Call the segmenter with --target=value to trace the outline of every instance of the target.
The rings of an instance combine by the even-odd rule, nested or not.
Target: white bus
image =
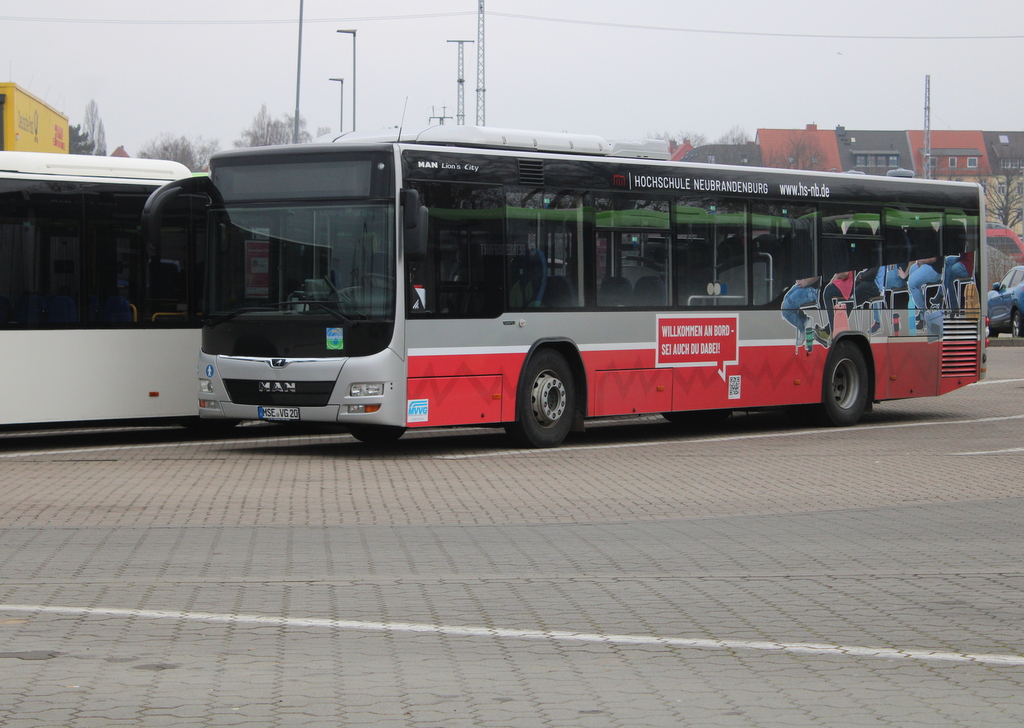
[[[179,192],[202,187],[211,204],[198,399],[203,417],[343,423],[361,440],[392,440],[409,428],[501,424],[521,445],[554,446],[592,417],[661,413],[674,422],[725,416],[735,410],[785,406],[827,425],[853,425],[875,401],[942,394],[980,379],[984,370],[983,314],[976,271],[984,270],[982,189],[975,184],[671,162],[654,142],[616,143],[597,137],[443,125],[417,133],[345,136],[332,143],[223,152],[212,157],[210,177],[176,185]]]
[[[202,265],[200,240],[190,226],[189,199],[181,199],[164,211],[162,228],[149,244],[142,232],[142,210],[151,192],[170,181],[192,176],[186,166],[170,161],[0,151],[0,365],[5,381],[0,397],[0,426],[109,420],[195,417],[195,356],[199,346],[197,269]]]

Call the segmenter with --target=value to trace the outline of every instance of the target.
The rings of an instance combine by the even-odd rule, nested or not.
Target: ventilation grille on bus
[[[523,159],[518,159],[519,177],[520,185],[544,185],[544,177],[543,160]]]
[[[941,366],[941,377],[969,377],[977,375],[979,364],[979,331],[977,319],[959,318],[952,318],[946,317],[943,322]]]
[[[324,381],[293,381],[294,390],[286,392],[259,392],[259,382],[255,380],[225,379],[225,386],[231,401],[237,404],[254,405],[297,406],[323,407],[327,405],[336,383],[332,380]]]

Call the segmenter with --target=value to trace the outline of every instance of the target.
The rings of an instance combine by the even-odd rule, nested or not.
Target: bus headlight
[[[384,392],[384,383],[374,382],[376,383],[355,383],[350,386],[350,391],[349,396],[354,397],[381,396]]]
[[[205,379],[199,379],[199,391],[202,393],[207,393],[212,394],[214,391],[213,386],[211,380]]]

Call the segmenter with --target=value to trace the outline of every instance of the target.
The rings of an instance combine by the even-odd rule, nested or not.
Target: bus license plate
[[[299,409],[296,407],[261,407],[258,407],[258,415],[261,420],[280,421],[295,420],[299,420]]]

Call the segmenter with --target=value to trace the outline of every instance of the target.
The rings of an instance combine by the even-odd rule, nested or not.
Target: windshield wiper
[[[205,326],[214,327],[231,320],[236,317],[244,313],[264,311],[276,311],[278,306],[261,306],[259,307],[248,307],[236,309],[232,311],[222,315],[206,319],[204,322]]]
[[[337,311],[333,308],[334,302],[314,300],[305,300],[298,303],[309,305],[316,305],[327,311],[335,319],[349,326],[354,327],[358,326],[358,322],[349,318]]]
[[[231,320],[242,314],[259,312],[276,311],[282,308],[293,307],[300,305],[315,305],[326,311],[338,321],[353,328],[357,327],[359,322],[349,318],[332,308],[332,302],[312,300],[296,300],[294,301],[282,301],[271,305],[239,308],[222,315],[204,320],[205,325],[212,328]]]

